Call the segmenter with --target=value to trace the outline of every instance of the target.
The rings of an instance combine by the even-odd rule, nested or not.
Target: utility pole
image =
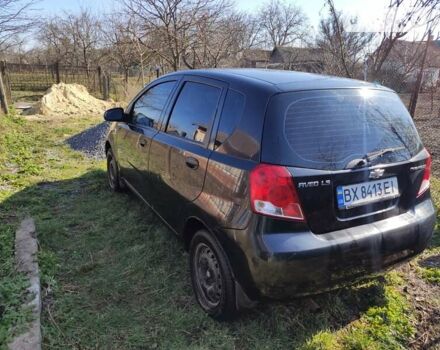
[[[418,99],[419,94],[423,80],[423,75],[425,67],[428,50],[431,40],[432,40],[431,29],[428,32],[428,40],[427,38],[425,49],[423,54],[419,72],[416,81],[413,93],[412,93],[409,105],[409,111],[413,119],[414,118]]]

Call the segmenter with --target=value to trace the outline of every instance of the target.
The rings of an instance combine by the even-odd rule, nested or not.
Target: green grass
[[[14,271],[14,229],[12,225],[4,224],[2,219],[2,225],[0,225],[0,350],[10,340],[12,336],[20,333],[28,320],[30,319],[30,310],[22,306],[27,297],[26,293],[26,289],[28,285],[24,276]]]
[[[393,285],[396,281],[396,273],[391,273],[388,278],[388,283],[384,288],[384,296],[385,302],[380,306],[375,305],[368,308],[360,318],[347,327],[334,333],[328,331],[320,332],[315,335],[307,342],[306,349],[397,349],[401,348],[403,344],[415,334],[414,321],[408,307],[408,302]]]
[[[440,213],[437,217],[437,221],[430,247],[417,259],[417,270],[420,276],[428,282],[433,284],[440,285]],[[431,192],[433,200],[437,208],[440,208],[440,180],[435,177],[431,179]],[[440,303],[440,297],[439,300]]]
[[[440,269],[437,267],[432,268],[430,267],[425,267],[424,269],[423,267],[421,273],[423,278],[432,283],[440,284]]]
[[[3,166],[0,175],[0,200],[2,220],[7,219],[8,225],[2,225],[2,242],[0,258],[9,264],[5,271],[13,272],[11,242],[13,229],[24,215],[29,214],[35,218],[40,244],[39,261],[42,274],[44,305],[42,321],[44,347],[48,349],[85,349],[94,348],[113,349],[146,348],[179,349],[185,348],[196,349],[273,349],[278,348],[307,349],[405,349],[414,336],[417,323],[411,301],[402,291],[405,277],[393,272],[371,282],[314,297],[320,309],[312,312],[305,299],[279,303],[265,303],[246,313],[238,320],[228,323],[218,323],[206,316],[195,303],[190,286],[187,265],[188,256],[181,243],[146,206],[129,194],[113,194],[107,190],[103,161],[91,160],[69,149],[63,140],[99,122],[98,118],[44,121],[22,121],[17,118],[0,118],[1,142],[0,162]],[[21,297],[24,288],[19,277],[14,277],[11,289],[6,292],[14,306]],[[23,315],[15,309],[6,326],[0,324],[0,336],[8,337]],[[436,197],[440,192],[437,183],[433,186]],[[427,253],[430,257],[437,249],[435,245]]]
[[[43,181],[51,180],[52,175],[58,178],[57,169],[64,169],[63,159],[54,159],[55,153],[51,152],[48,148],[56,146],[40,131],[47,127],[42,122],[26,123],[23,119],[13,116],[0,116],[0,349],[3,349],[11,338],[22,331],[30,317],[30,310],[22,306],[28,297],[26,290],[28,285],[24,276],[16,272],[14,266],[14,242],[15,230],[22,218],[40,203],[45,206],[41,199],[36,196],[30,195],[23,198],[23,203],[20,196],[16,197],[17,193],[25,193],[26,189],[31,189],[33,184]],[[60,133],[55,133],[52,129],[53,137],[61,137]],[[46,170],[49,166],[52,170],[50,176]],[[81,127],[91,123],[82,121]],[[69,173],[62,170],[64,176]],[[19,199],[11,201],[11,197]],[[76,175],[78,169],[73,171]]]
[[[7,197],[9,193],[15,189],[19,190],[21,186],[17,180],[24,171],[29,171],[34,168],[25,160],[31,158],[31,154],[19,142],[31,141],[30,137],[17,133],[17,130],[24,124],[17,119],[7,116],[1,117],[0,128],[0,349],[4,348],[5,344],[15,335],[20,333],[31,315],[28,308],[22,306],[27,299],[26,289],[28,285],[24,275],[15,272],[14,251],[15,225],[16,225],[15,215],[6,207],[3,201]]]

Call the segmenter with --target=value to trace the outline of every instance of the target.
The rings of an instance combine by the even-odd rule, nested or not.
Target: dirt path
[[[422,349],[440,349],[440,286],[429,283],[419,277],[415,270],[411,265],[417,262],[404,265],[400,270],[404,275],[407,281],[407,285],[403,288],[402,292],[408,296],[415,311],[417,332],[413,340],[410,344],[411,349],[421,350]]]

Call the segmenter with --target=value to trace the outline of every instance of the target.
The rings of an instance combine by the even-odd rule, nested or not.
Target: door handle
[[[188,167],[195,170],[196,169],[199,167],[199,162],[196,158],[192,157],[186,157],[185,162]]]
[[[144,139],[140,139],[139,141],[139,145],[142,147],[144,147],[146,144],[146,140]]]

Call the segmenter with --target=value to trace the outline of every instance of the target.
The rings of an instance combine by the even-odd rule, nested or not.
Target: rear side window
[[[221,89],[210,85],[193,82],[186,82],[183,87],[177,99],[170,117],[166,132],[183,138],[202,143],[206,141],[214,118],[221,93]]]
[[[399,148],[396,152],[388,153],[377,160],[381,163],[388,163],[408,160],[422,149],[420,140],[410,115],[398,97],[395,93],[377,90],[363,89],[341,89],[339,90],[329,90],[283,93],[272,98],[265,122],[265,131],[263,143],[263,155],[267,161],[293,166],[327,170],[337,170],[344,169],[349,161],[364,156],[368,153],[388,148]]]
[[[245,100],[244,96],[240,93],[233,90],[228,90],[228,91],[223,108],[220,119],[219,125],[215,142],[215,148],[217,148],[226,141],[226,140],[233,132],[240,120],[244,108]]]
[[[132,123],[141,126],[158,129],[161,114],[166,102],[176,83],[175,81],[170,81],[159,84],[147,90],[134,104],[132,115]]]

